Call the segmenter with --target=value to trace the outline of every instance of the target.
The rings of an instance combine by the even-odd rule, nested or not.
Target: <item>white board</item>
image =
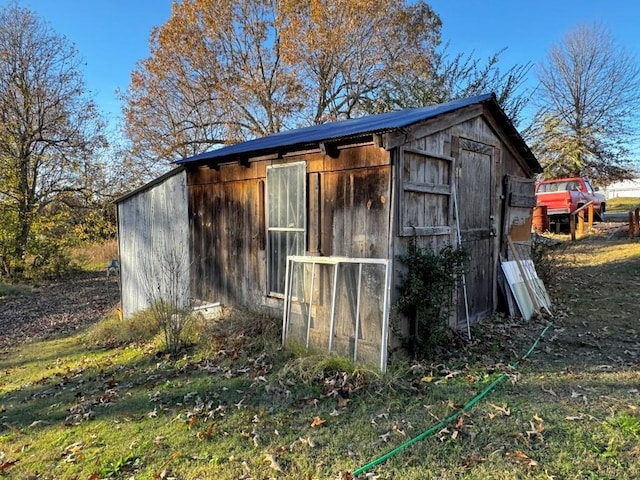
[[[515,299],[522,316],[525,320],[529,320],[540,307],[548,310],[551,306],[551,302],[542,280],[538,277],[532,260],[528,259],[521,262],[519,267],[516,261],[505,261],[501,263],[503,272]],[[526,278],[522,276],[521,269],[523,270]],[[529,292],[530,289],[533,294],[533,299]],[[528,282],[529,289],[527,287],[524,281]]]

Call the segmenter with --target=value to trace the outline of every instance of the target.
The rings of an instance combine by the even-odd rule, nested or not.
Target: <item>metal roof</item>
[[[259,138],[224,147],[175,161],[176,164],[202,164],[210,162],[218,163],[227,160],[236,160],[240,157],[257,156],[276,152],[317,147],[319,143],[362,136],[368,134],[377,134],[396,130],[444,114],[470,106],[487,102],[495,107],[501,120],[506,120],[507,134],[511,139],[516,141],[518,149],[536,172],[539,164],[498,104],[494,93],[489,93],[436,105],[391,112],[323,124],[292,130],[283,131]]]

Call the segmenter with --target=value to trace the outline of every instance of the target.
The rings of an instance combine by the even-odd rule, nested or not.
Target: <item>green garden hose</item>
[[[469,401],[460,409],[435,425],[431,427],[415,437],[407,441],[383,455],[352,472],[353,477],[357,477],[366,471],[384,462],[415,443],[428,437],[434,434],[469,410],[492,390],[507,378],[507,373],[502,373],[483,390]],[[533,352],[539,342],[554,323],[549,322],[528,350],[519,360],[514,363],[509,365],[510,368],[515,368]]]

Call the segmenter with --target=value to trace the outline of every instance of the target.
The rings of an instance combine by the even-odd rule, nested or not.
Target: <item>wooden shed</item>
[[[359,360],[386,364],[389,311],[397,296],[398,266],[396,261],[414,235],[421,246],[436,249],[460,241],[471,257],[466,274],[468,316],[462,305],[452,323],[458,325],[492,314],[499,306],[499,258],[508,257],[507,234],[518,246],[523,256],[528,257],[532,209],[535,205],[533,175],[542,171],[540,165],[491,93],[453,102],[286,131],[179,160],[186,174],[190,268],[190,296],[202,301],[264,309],[283,316],[284,336],[295,338],[309,346],[350,355]],[[123,277],[123,290],[130,288]]]

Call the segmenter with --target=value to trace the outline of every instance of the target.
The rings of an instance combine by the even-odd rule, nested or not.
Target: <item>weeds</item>
[[[79,269],[95,271],[104,270],[112,259],[118,259],[118,249],[117,240],[112,240],[97,244],[92,244],[74,248],[69,252],[72,259],[72,265]]]
[[[116,309],[104,320],[96,324],[89,328],[84,338],[85,344],[108,348],[120,347],[130,345],[141,342],[155,342],[155,339],[160,332],[149,311],[141,311],[135,314],[130,318],[126,320],[122,318],[120,310]]]

